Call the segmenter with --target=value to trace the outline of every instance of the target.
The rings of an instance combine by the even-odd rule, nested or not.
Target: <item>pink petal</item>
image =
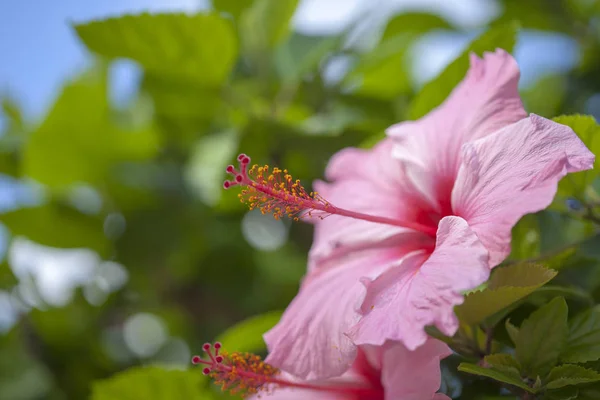
[[[409,351],[406,347],[399,343],[391,345],[386,344],[382,360],[382,381],[385,391],[385,400],[428,400],[434,398],[441,385],[441,377],[440,360],[452,354],[449,347],[441,341],[429,338],[424,345],[413,351]]]
[[[296,297],[288,307],[279,323],[263,336],[270,352],[266,361],[283,370],[303,379],[320,379],[342,375],[350,367],[356,356],[356,347],[344,333],[360,319],[358,311],[366,291],[360,281],[362,277],[374,278],[388,267],[386,259],[373,254],[369,259],[358,258],[340,267],[309,274]]]
[[[338,393],[334,393],[323,391],[297,388],[279,387],[275,385],[266,392],[260,392],[250,397],[251,400],[304,400],[308,399],[321,400],[349,400],[348,397]],[[298,379],[287,373],[281,373],[278,378],[288,381],[304,383],[304,381]],[[350,381],[358,379],[354,376],[347,373],[344,377],[340,377],[340,381]],[[322,381],[321,384],[327,385],[328,381]]]
[[[267,394],[261,393],[252,396],[247,399],[252,400],[305,400],[309,399],[314,400],[353,400],[343,395],[319,391],[305,389],[291,388],[276,388]]]
[[[361,345],[365,344],[382,345],[386,339],[403,342],[409,350],[414,350],[426,342],[427,338],[424,327],[428,325],[436,325],[445,335],[452,336],[458,328],[458,322],[452,308],[463,302],[462,291],[473,289],[488,279],[489,273],[487,251],[476,235],[462,218],[452,216],[443,218],[439,225],[435,251],[428,257],[426,252],[416,252],[406,257],[400,265],[389,269],[374,280],[366,282],[367,294],[361,308],[364,317],[349,331],[349,335],[355,343]]]
[[[568,173],[593,168],[594,156],[570,128],[533,114],[531,116],[505,128],[494,134],[464,145],[463,150],[462,163],[452,195],[452,202],[455,213],[467,220],[472,228],[490,252],[490,267],[496,266],[510,253],[511,229],[523,215],[541,210],[550,205],[556,192],[558,181]]]
[[[460,164],[461,145],[467,142],[490,134],[501,128],[526,117],[518,92],[519,69],[511,55],[499,49],[493,53],[485,53],[483,59],[471,54],[471,66],[465,78],[453,91],[446,101],[420,120],[400,123],[389,128],[387,132],[395,141],[394,156],[405,163],[408,176],[439,212],[448,216],[450,192]]]
[[[316,182],[314,186],[317,192],[335,206],[371,215],[395,218],[413,221],[420,216],[427,219],[426,215],[420,210],[423,200],[416,197],[413,187],[408,187],[400,163],[391,156],[391,141],[385,140],[369,151],[351,148],[343,150],[332,157],[325,175],[334,183]],[[377,248],[391,252],[394,256],[405,254],[398,246],[402,243],[406,243],[409,249],[414,247],[433,246],[433,241],[425,235],[400,227],[364,221],[335,215],[331,215],[322,220],[315,219],[315,236],[309,256],[309,270],[327,265],[334,265],[350,253],[354,253],[367,249]],[[438,221],[429,219],[429,223],[434,224]]]

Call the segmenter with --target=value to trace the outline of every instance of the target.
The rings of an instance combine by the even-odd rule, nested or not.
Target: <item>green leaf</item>
[[[574,130],[575,132],[593,154],[600,154],[600,128],[593,116],[576,114],[577,115],[564,115],[553,118],[553,121],[568,126]],[[558,193],[559,196],[567,197],[572,196],[583,200],[585,190],[598,175],[597,165],[593,170],[588,170],[571,174],[569,174],[559,182]]]
[[[559,356],[563,350],[567,341],[568,329],[567,319],[568,313],[568,308],[564,298],[559,297],[554,299],[549,303],[532,313],[527,320],[524,321],[520,328],[516,343],[516,357],[523,367],[523,371],[528,377],[544,376],[558,362]]]
[[[528,264],[518,264],[510,266],[497,268],[493,273],[487,288],[481,291],[469,293],[466,297],[463,304],[455,308],[456,313],[461,322],[468,325],[474,325],[479,323],[509,306],[528,295],[552,279],[556,274],[556,272],[538,265]]]
[[[342,44],[344,35],[328,36],[308,36],[297,33],[293,33],[283,45],[279,46],[275,54],[275,63],[278,73],[286,85],[297,84],[306,74],[316,70],[324,61],[328,54],[332,53],[339,49]]]
[[[488,283],[488,288],[493,290],[511,286],[522,287],[541,286],[556,276],[556,272],[538,264],[518,264],[513,266],[499,267],[495,269]]]
[[[510,319],[505,320],[505,328],[512,342],[515,343],[517,342],[519,333],[519,329],[514,325],[510,323]]]
[[[437,77],[425,85],[413,101],[408,114],[410,119],[418,119],[425,115],[434,108],[441,104],[459,82],[464,78],[469,66],[469,54],[472,52],[480,56],[486,51],[493,51],[497,48],[501,48],[511,53],[516,40],[516,36],[519,26],[515,21],[507,24],[501,24],[493,27],[471,43],[468,48]]]
[[[129,15],[76,25],[75,29],[80,38],[90,50],[109,59],[126,58],[136,61],[148,71],[161,74],[174,75],[210,86],[218,86],[227,78],[237,57],[237,45],[234,31],[230,22],[217,14],[200,14],[190,15],[181,13],[155,14],[145,14]]]
[[[417,12],[406,12],[392,17],[388,22],[382,36],[382,41],[407,32],[420,33],[425,33],[433,30],[442,29],[447,29],[449,30],[453,28],[446,20],[434,14]]]
[[[72,208],[55,204],[50,204],[42,206],[18,209],[1,215],[0,218],[2,222],[15,237],[21,235],[42,245],[61,248],[90,248],[104,256],[108,255],[110,248],[110,243],[104,234],[103,227],[103,219],[83,214]]]
[[[535,294],[538,296],[540,295],[544,297],[556,297],[561,296],[567,298],[571,298],[575,300],[583,301],[589,305],[594,305],[594,300],[590,293],[585,290],[575,287],[569,287],[553,285],[547,285],[536,290]]]
[[[519,363],[512,355],[503,353],[494,354],[488,355],[484,357],[484,361],[488,364],[495,367],[505,367],[513,369],[518,372],[521,368]]]
[[[232,15],[237,20],[243,12],[253,4],[254,0],[212,0],[213,6],[215,10],[228,13]]]
[[[542,77],[529,87],[520,92],[526,109],[529,112],[545,116],[557,115],[565,99],[568,87],[567,77],[553,74]]]
[[[562,361],[572,363],[579,363],[591,361],[595,361],[600,359],[600,306],[596,306],[581,313],[574,317],[569,323],[569,333],[566,347],[560,357]]]
[[[241,17],[240,28],[240,33],[244,46],[251,52],[262,52],[273,48],[282,42],[288,35],[290,31],[290,21],[297,7],[298,0],[255,0],[252,6],[245,11]]]
[[[139,129],[125,129],[112,121],[111,112],[108,105],[106,76],[103,72],[99,74],[92,73],[85,75],[66,85],[43,122],[30,136],[24,150],[22,165],[24,175],[52,187],[62,187],[75,183],[87,182],[92,184],[104,181],[108,173],[112,171],[114,162],[143,160],[154,156],[158,151],[160,142],[157,132],[150,127]]]
[[[569,27],[564,18],[564,14],[556,12],[548,4],[546,0],[532,0],[522,1],[506,0],[502,2],[503,11],[498,21],[509,21],[517,18],[524,28],[537,30],[564,31],[568,32]],[[577,0],[573,3],[579,3]]]
[[[408,71],[409,59],[408,60],[409,50],[414,42],[423,34],[435,29],[452,29],[451,25],[442,18],[429,14],[416,12],[397,15],[389,21],[378,46],[367,54],[362,55],[355,68],[347,76],[344,81],[344,85],[350,87],[357,87],[355,93],[364,96],[386,100],[392,99],[403,93],[411,91],[412,87]]]
[[[469,363],[461,363],[457,370],[467,373],[490,378],[494,380],[512,385],[531,393],[535,393],[534,389],[528,386],[518,374],[507,373],[493,368],[487,368]]]
[[[221,198],[223,191],[224,170],[234,157],[238,147],[238,136],[236,131],[226,131],[201,138],[193,149],[185,171],[185,178],[189,186],[194,190],[204,203],[210,206],[215,206]]]
[[[343,87],[353,89],[357,95],[386,100],[390,100],[402,93],[408,92],[412,89],[407,67],[407,52],[416,35],[407,33],[387,39],[372,51],[362,56],[356,66],[346,77],[343,82]]]
[[[217,341],[221,342],[228,351],[245,352],[257,352],[265,350],[265,346],[262,335],[274,326],[278,322],[282,314],[281,310],[255,316],[247,319],[233,326],[228,329],[218,337]]]
[[[195,399],[200,400],[208,400],[212,398],[211,393],[202,388],[204,378],[199,370],[180,371],[176,370],[166,370],[155,367],[135,367],[115,375],[108,379],[92,383],[92,391],[91,400],[136,400],[140,399],[151,400]]]
[[[497,354],[492,354],[484,357],[484,362],[486,363],[494,369],[507,375],[508,376],[513,376],[518,377],[521,381],[522,379],[520,375],[521,366],[517,360],[510,354],[499,353]]]
[[[577,365],[564,364],[553,368],[547,376],[547,383],[546,387],[549,389],[557,389],[565,386],[582,384],[600,381],[600,373]]]
[[[538,220],[534,214],[529,214],[520,219],[518,223],[513,228],[511,234],[511,247],[510,260],[523,260],[530,259],[538,255],[540,250],[540,237]]]
[[[580,398],[578,397],[579,391],[577,387],[571,386],[567,386],[562,388],[554,390],[550,390],[546,392],[542,398],[544,400],[570,400]]]
[[[594,384],[586,385],[582,387],[578,388],[578,395],[577,399],[580,400],[596,400],[600,398],[600,385],[597,383]]]

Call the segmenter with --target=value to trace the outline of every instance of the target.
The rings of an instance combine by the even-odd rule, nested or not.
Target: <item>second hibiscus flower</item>
[[[519,70],[513,58],[502,50],[484,55],[483,59],[473,56],[468,74],[444,103],[420,120],[401,123],[388,129],[388,137],[370,150],[344,149],[332,158],[326,171],[327,182],[315,182],[316,196],[307,193],[283,171],[275,171],[274,177],[264,177],[264,169],[245,171],[250,158],[240,156],[241,169],[227,168],[236,179],[226,182],[226,187],[236,184],[247,186],[242,197],[278,215],[292,214],[303,209],[311,209],[315,228],[314,242],[309,255],[309,268],[299,293],[287,309],[278,325],[264,336],[271,354],[266,361],[299,377],[312,379],[338,376],[345,372],[356,358],[358,345],[381,345],[387,340],[401,341],[411,351],[427,342],[424,326],[433,325],[451,337],[459,327],[452,308],[463,301],[462,292],[476,287],[488,279],[490,271],[510,254],[511,229],[523,215],[544,209],[552,202],[559,180],[568,173],[593,168],[594,157],[570,128],[524,111],[517,89]]]

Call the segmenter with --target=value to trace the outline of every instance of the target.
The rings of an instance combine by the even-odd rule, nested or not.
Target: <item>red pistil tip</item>
[[[335,212],[336,208],[315,192],[307,192],[298,179],[294,180],[287,170],[282,170],[276,167],[271,170],[268,165],[261,166],[255,165],[248,169],[251,158],[244,154],[240,154],[237,158],[239,171],[232,164],[226,168],[226,172],[232,176],[234,180],[226,180],[222,186],[226,189],[236,185],[244,186],[239,196],[240,200],[248,205],[251,210],[257,208],[264,214],[271,213],[277,219],[287,216],[296,220],[302,217],[313,216],[314,211],[318,217],[322,218]]]
[[[228,391],[233,394],[238,394],[244,397],[247,395],[254,394],[260,391],[269,389],[270,385],[266,385],[277,380],[276,377],[279,373],[279,370],[263,362],[259,356],[253,354],[245,353],[217,354],[222,345],[218,342],[213,345],[207,343],[202,346],[203,350],[207,353],[209,359],[203,359],[199,356],[193,356],[192,361],[193,365],[203,364],[202,373],[211,377],[216,384],[220,385],[223,391]],[[215,351],[211,351],[214,347]]]

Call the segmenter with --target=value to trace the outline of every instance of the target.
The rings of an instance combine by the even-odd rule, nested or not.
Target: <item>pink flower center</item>
[[[437,225],[426,224],[416,221],[410,221],[366,214],[349,210],[334,206],[315,192],[308,193],[301,184],[299,180],[293,180],[288,171],[275,168],[270,174],[268,165],[260,167],[255,165],[249,170],[250,157],[244,154],[240,154],[237,159],[239,163],[239,170],[232,165],[226,167],[226,172],[233,176],[234,180],[226,180],[223,185],[225,189],[238,185],[245,187],[239,195],[241,201],[248,204],[250,209],[259,208],[263,214],[272,213],[276,219],[286,216],[296,219],[315,216],[322,219],[329,215],[338,215],[378,223],[407,228],[435,237],[437,230]]]

